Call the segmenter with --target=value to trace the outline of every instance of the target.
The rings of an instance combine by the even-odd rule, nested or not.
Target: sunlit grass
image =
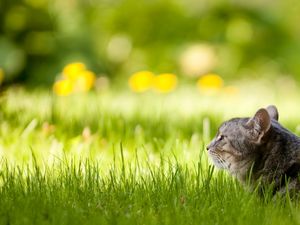
[[[300,95],[291,89],[287,92],[277,87],[276,92],[269,88],[269,83],[249,83],[235,84],[230,88],[240,91],[221,91],[212,95],[206,95],[198,91],[196,86],[181,87],[170,93],[162,95],[156,92],[134,93],[129,90],[110,90],[98,92],[94,91],[84,94],[78,94],[62,97],[54,95],[52,91],[38,90],[30,91],[20,88],[12,88],[3,93],[0,99],[0,169],[0,219],[1,223],[20,224],[44,223],[53,224],[206,224],[296,224],[300,222],[298,202],[272,201],[250,192],[225,173],[213,170],[208,161],[205,147],[215,133],[217,128],[221,122],[232,117],[250,116],[260,107],[275,103],[279,110],[281,122],[294,132],[299,133],[300,116],[300,107],[296,103]]]
[[[84,160],[77,162],[70,160],[62,160],[54,167],[47,167],[42,169],[33,162],[31,170],[28,166],[18,167],[10,167],[5,160],[1,162],[1,186],[0,193],[1,201],[0,206],[1,214],[0,219],[1,223],[18,224],[46,223],[51,224],[124,224],[140,223],[147,224],[230,224],[294,224],[298,221],[299,206],[297,202],[291,202],[287,204],[282,198],[275,201],[260,199],[256,193],[250,193],[234,180],[222,173],[213,176],[213,167],[202,167],[200,158],[196,159],[197,163],[190,167],[183,163],[178,163],[176,158],[164,158],[157,167],[148,161],[140,162],[138,158],[131,163],[124,163],[121,149],[118,149],[121,163],[119,167],[113,164],[105,169],[108,173],[103,173],[103,168],[101,160],[95,161]]]
[[[178,139],[188,145],[193,139],[195,147],[187,147],[194,157],[199,151],[200,147],[207,143],[214,133],[218,125],[224,120],[235,117],[251,116],[258,108],[272,104],[277,105],[280,115],[280,121],[294,131],[299,133],[298,126],[300,120],[298,104],[294,104],[298,98],[297,94],[290,93],[272,94],[272,91],[263,87],[255,87],[260,90],[257,95],[241,86],[239,92],[229,93],[220,91],[217,95],[209,96],[203,95],[197,91],[197,87],[182,88],[167,95],[162,95],[151,92],[139,95],[124,90],[120,92],[108,91],[99,93],[95,92],[82,95],[77,94],[61,98],[54,95],[50,92],[40,91],[29,92],[21,89],[10,89],[3,96],[1,102],[1,118],[0,131],[1,137],[0,154],[4,156],[10,156],[12,161],[23,161],[30,158],[31,149],[36,153],[37,157],[43,156],[45,161],[50,157],[67,153],[75,153],[80,156],[102,157],[107,154],[109,156],[114,145],[118,145],[122,141],[129,153],[139,146],[147,147],[149,152],[160,152],[167,145],[172,145]],[[90,129],[91,137],[87,142],[82,135],[85,128]],[[178,152],[183,155],[187,152],[180,151],[181,145]],[[265,95],[262,99],[259,94]]]

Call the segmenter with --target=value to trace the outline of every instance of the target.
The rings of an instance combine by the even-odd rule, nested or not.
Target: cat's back
[[[299,162],[300,164],[300,137],[297,136],[286,128],[281,125],[278,121],[274,120],[272,120],[272,125],[271,134],[269,140],[269,146],[272,148],[269,150],[276,152],[277,157],[282,157],[281,159],[282,161],[295,162]]]
[[[286,128],[281,125],[278,121],[274,120],[272,120],[272,134],[269,141],[280,142],[277,144],[282,144],[283,146],[290,147],[294,147],[292,148],[297,151],[298,147],[300,152],[300,137],[297,136]],[[292,146],[289,146],[290,145]]]

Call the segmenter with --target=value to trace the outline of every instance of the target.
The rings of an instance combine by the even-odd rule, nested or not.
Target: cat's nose
[[[207,152],[208,151],[213,148],[214,148],[215,143],[214,139],[209,143],[208,144],[206,148]]]
[[[206,148],[207,151],[211,148],[213,143],[212,142],[208,144]]]

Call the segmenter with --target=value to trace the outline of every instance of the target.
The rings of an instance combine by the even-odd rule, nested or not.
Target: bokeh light
[[[130,40],[128,36],[124,35],[114,35],[110,40],[107,47],[107,55],[109,60],[116,63],[121,63],[127,60],[130,54],[132,49],[132,45]]]
[[[239,18],[237,19],[233,19],[233,20],[229,22],[226,32],[226,36],[229,41],[234,43],[241,44],[249,43],[253,37],[253,30],[252,26],[248,21],[244,19]]]
[[[111,86],[116,82],[125,83],[122,79],[114,78],[147,68],[152,71],[162,72],[167,71],[177,71],[179,77],[192,80],[205,74],[216,71],[222,75],[223,79],[230,81],[250,76],[243,71],[255,71],[263,76],[276,77],[286,74],[294,79],[299,80],[300,66],[298,62],[300,49],[299,41],[300,37],[298,21],[299,13],[296,9],[300,7],[300,2],[278,2],[270,7],[269,1],[241,2],[229,5],[217,0],[209,1],[181,0],[155,1],[151,4],[143,1],[136,4],[132,1],[94,1],[26,0],[22,1],[9,1],[1,6],[1,21],[0,28],[2,32],[0,39],[0,67],[5,70],[5,83],[23,82],[35,86],[50,86],[61,66],[71,61],[84,62],[100,74],[104,74],[112,81]],[[285,12],[289,12],[288,17]]]
[[[207,44],[196,44],[198,45],[193,45],[187,48],[183,53],[180,59],[180,64],[183,75],[184,74],[188,76],[196,76],[196,77],[204,74],[212,70],[216,65],[217,61],[217,57],[215,52],[212,46]]]

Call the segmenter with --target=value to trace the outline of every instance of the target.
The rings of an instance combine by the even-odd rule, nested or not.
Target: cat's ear
[[[277,106],[271,105],[266,108],[266,109],[271,119],[273,119],[277,121],[278,121],[279,116],[278,111],[276,107]]]
[[[265,135],[270,128],[271,126],[271,119],[269,114],[267,110],[263,108],[261,108],[255,113],[254,117],[250,118],[246,125],[251,131],[252,137],[257,143],[259,143],[264,135]]]

